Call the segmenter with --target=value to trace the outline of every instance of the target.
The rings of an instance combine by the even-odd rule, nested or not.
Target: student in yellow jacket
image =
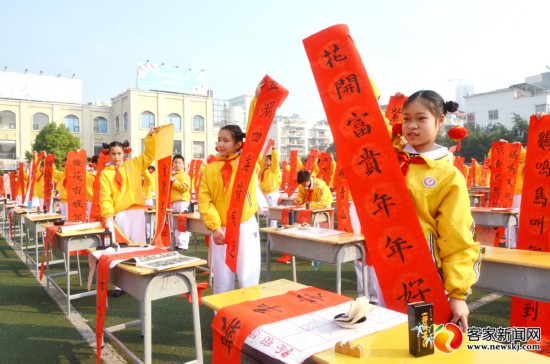
[[[156,168],[153,166],[149,166],[144,170],[143,175],[144,180],[143,184],[143,188],[145,201],[145,206],[154,206],[154,195],[156,186],[155,179],[156,176],[154,175]]]
[[[114,233],[114,225],[116,224],[120,230],[131,242],[146,242],[145,227],[144,201],[141,178],[143,172],[155,158],[155,141],[153,135],[159,128],[152,128],[144,140],[145,151],[140,155],[124,162],[125,149],[129,146],[116,141],[109,144],[109,153],[110,161],[103,170],[100,177],[100,195],[99,199],[101,216],[104,220],[105,227]]]
[[[170,198],[171,208],[173,212],[183,212],[187,211],[189,206],[191,197],[190,192],[190,177],[185,171],[184,167],[185,165],[184,157],[178,154],[173,156],[172,161],[172,166],[171,187]],[[179,250],[187,250],[189,243],[189,233],[185,232],[175,231],[175,238],[176,248]],[[172,229],[177,226],[177,220],[175,217],[172,222]]]
[[[260,167],[259,182],[260,189],[266,199],[268,206],[276,206],[280,196],[279,191],[279,186],[280,186],[282,177],[279,162],[279,153],[275,147],[273,146],[271,153],[272,154],[264,156]]]
[[[435,138],[445,121],[446,113],[458,110],[458,104],[454,102],[445,102],[441,96],[433,91],[425,90],[416,92],[410,96],[404,105],[403,135],[408,142],[400,153],[406,153],[407,157],[418,156],[426,163],[409,163],[406,175],[406,183],[416,209],[419,220],[436,265],[442,276],[444,288],[448,292],[450,306],[453,313],[452,322],[458,324],[463,331],[467,331],[469,310],[465,300],[470,293],[472,285],[476,282],[479,276],[481,261],[480,244],[473,239],[475,224],[470,211],[469,197],[465,180],[461,173],[449,162],[447,149],[435,144]]]
[[[306,170],[302,170],[297,174],[298,188],[297,197],[294,199],[294,203],[299,205],[309,203],[311,208],[318,208],[331,207],[333,200],[332,193],[326,184],[323,180],[312,177],[310,173]]]
[[[34,188],[33,193],[33,207],[37,207],[40,209],[42,208],[44,201],[44,165],[42,161],[39,166],[38,170],[35,176]]]
[[[245,133],[236,125],[226,125],[219,131],[217,145],[218,155],[217,160],[205,166],[199,189],[199,211],[208,229],[212,232],[211,236],[212,262],[215,277],[213,290],[214,294],[233,290],[235,286],[235,275],[225,263],[226,254],[225,231],[227,213],[234,190],[233,184],[240,157],[239,152],[243,144]],[[248,287],[259,283],[261,263],[260,237],[258,231],[258,223],[255,217],[257,206],[256,197],[257,181],[254,177],[249,184],[242,212],[236,272],[240,288]]]

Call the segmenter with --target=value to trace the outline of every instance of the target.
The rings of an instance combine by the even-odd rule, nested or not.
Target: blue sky
[[[506,0],[414,0],[375,1],[363,0],[298,0],[256,1],[248,0],[220,1],[209,0],[119,1],[44,1],[30,0],[22,1],[0,0],[2,19],[0,23],[0,72],[6,65],[9,71],[62,75],[70,77],[73,73],[83,81],[83,97],[85,102],[107,100],[135,86],[137,64],[148,60],[153,64],[181,65],[187,68],[205,69],[208,87],[214,91],[214,97],[224,99],[245,94],[253,94],[255,87],[264,74],[269,74],[291,92],[278,114],[297,114],[311,122],[325,117],[301,40],[329,26],[342,23],[348,25],[370,76],[377,82],[382,94],[381,102],[385,103],[391,94],[400,91],[409,94],[424,87],[440,92],[446,99],[453,99],[456,80],[474,85],[475,92],[484,92],[523,82],[525,77],[545,72],[550,64],[550,51],[545,19],[550,12],[550,2],[535,0],[510,1]]]

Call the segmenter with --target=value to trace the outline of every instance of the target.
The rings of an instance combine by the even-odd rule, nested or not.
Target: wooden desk
[[[42,214],[40,213],[27,213],[23,215],[23,219],[24,227],[27,231],[27,244],[25,254],[26,255],[26,259],[30,259],[34,265],[36,269],[36,275],[38,278],[39,260],[39,253],[38,248],[43,246],[43,240],[39,243],[39,233],[44,233],[45,231],[43,224],[49,222],[62,218],[63,216],[59,214],[53,213]],[[28,249],[34,248],[34,260],[28,253]],[[31,241],[29,236],[33,236],[34,245],[30,246],[28,244]]]
[[[152,337],[151,333],[152,323],[152,314],[151,309],[152,301],[186,293],[190,293],[192,300],[192,306],[196,359],[189,363],[203,363],[201,332],[197,287],[194,277],[194,267],[207,263],[202,260],[168,270],[158,271],[136,267],[135,265],[119,264],[110,271],[110,281],[139,302],[140,306],[140,319],[135,321],[110,327],[104,329],[104,334],[112,341],[135,362],[142,363],[140,359],[125,346],[113,333],[140,324],[144,342],[144,363],[152,363]]]
[[[510,226],[515,225],[517,226],[519,221],[519,209],[515,209],[511,208],[510,209],[483,207],[471,207],[471,213],[476,225],[484,226],[501,227],[508,229]],[[505,245],[510,248],[508,240]]]
[[[227,306],[244,302],[273,296],[285,293],[292,290],[296,290],[308,287],[302,284],[284,279],[280,279],[278,280],[264,283],[246,288],[239,289],[209,296],[203,296],[201,302],[207,307],[215,311]]]
[[[550,280],[550,252],[544,252],[513,249],[485,246],[485,252],[482,256],[482,261],[480,277],[475,287],[480,289],[499,293],[510,296],[516,296],[541,301],[550,302],[550,290],[548,287]]]
[[[10,213],[12,214],[11,219],[12,217],[12,229],[17,230],[19,237],[19,243],[17,243],[15,237],[10,234],[10,238],[12,242],[20,248],[22,252],[26,249],[29,249],[33,247],[27,245],[23,247],[24,239],[23,220],[22,215],[28,213],[28,208],[21,205],[17,205],[10,209]]]
[[[305,363],[337,363],[341,364],[380,363],[392,364],[405,363],[461,364],[472,363],[534,363],[549,363],[549,358],[545,356],[526,351],[502,350],[469,350],[466,344],[499,344],[483,340],[470,342],[465,334],[464,342],[459,349],[450,354],[442,353],[438,349],[434,349],[434,355],[429,355],[417,358],[409,354],[408,330],[408,324],[406,323],[352,341],[352,345],[362,345],[364,358],[355,358],[337,353],[332,349],[317,354],[309,358]]]
[[[80,272],[80,263],[78,253],[77,256],[78,271],[71,271],[70,266],[71,252],[93,248],[101,245],[101,235],[106,230],[102,227],[82,230],[72,230],[64,232],[57,232],[54,237],[53,245],[62,251],[65,267],[65,272],[49,274],[49,266],[50,262],[47,263],[47,271],[46,275],[47,281],[47,290],[50,283],[62,293],[66,297],[69,316],[71,311],[70,300],[91,296],[96,294],[96,290],[75,294],[71,294],[71,275],[78,274],[80,281],[80,285],[82,285],[82,280]],[[57,277],[65,277],[66,281],[66,290],[63,290],[53,279]]]
[[[312,226],[318,226],[319,223],[326,222],[328,223],[329,228],[334,229],[334,210],[331,206],[330,208],[322,208],[312,209],[311,217],[309,223]],[[269,220],[275,220],[282,221],[282,211],[288,206],[273,206],[269,208]],[[299,217],[300,211],[305,210],[305,208],[296,207],[292,210],[297,214],[295,217],[295,222],[297,222]]]
[[[276,251],[303,258],[309,260],[313,260],[336,265],[336,293],[341,294],[341,263],[353,261],[360,258],[362,262],[363,279],[365,294],[368,298],[368,288],[366,279],[364,239],[361,234],[345,233],[316,238],[289,234],[287,230],[282,230],[274,228],[261,228],[260,231],[268,233],[268,239],[266,253],[266,280],[270,281],[270,251]],[[297,282],[295,260],[292,261],[293,276],[293,280]]]

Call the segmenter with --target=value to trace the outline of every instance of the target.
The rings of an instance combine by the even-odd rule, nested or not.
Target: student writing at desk
[[[301,170],[297,175],[297,180],[299,184],[297,196],[294,200],[294,203],[299,205],[309,203],[310,208],[327,208],[331,207],[333,200],[332,193],[324,181],[320,179],[312,177],[310,173],[306,170]]]

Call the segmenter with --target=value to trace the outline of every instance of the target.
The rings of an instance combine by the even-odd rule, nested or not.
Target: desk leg
[[[296,282],[297,282],[297,278],[296,265],[296,260],[294,254],[292,257],[292,261],[293,277],[293,281]]]
[[[67,310],[69,316],[70,314],[70,308],[71,310],[70,301],[70,294],[71,296],[70,289],[70,254],[68,244],[69,239],[63,239],[64,241],[64,257],[65,261],[66,277],[67,291],[66,295],[67,301]]]
[[[35,266],[36,276],[39,277],[39,272],[38,263],[39,259],[38,248],[38,225],[35,225],[34,243],[35,247]]]
[[[266,247],[266,281],[270,282],[270,264],[271,266],[270,259],[270,254],[271,244],[270,235],[268,232],[267,236]]]

